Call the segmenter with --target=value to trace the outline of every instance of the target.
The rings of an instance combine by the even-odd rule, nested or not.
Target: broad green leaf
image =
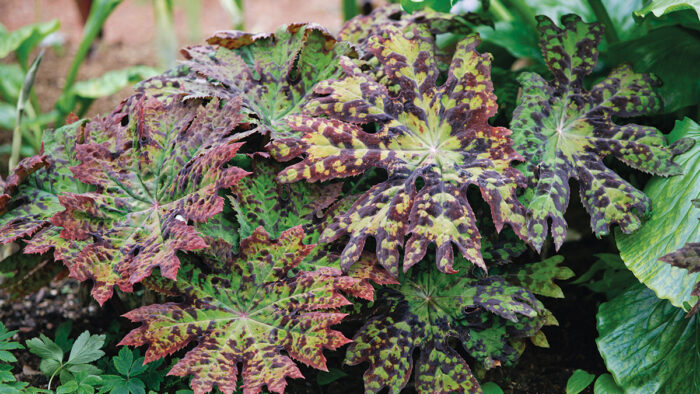
[[[240,364],[243,379],[242,386],[244,393],[258,393],[265,385],[269,391],[282,393],[286,385],[286,377],[301,378],[301,373],[293,359],[318,369],[327,370],[323,349],[335,349],[350,341],[340,333],[329,328],[341,321],[345,314],[336,313],[337,308],[350,303],[338,291],[354,280],[347,277],[325,275],[322,271],[290,273],[311,251],[312,246],[302,244],[304,234],[300,226],[283,232],[277,240],[272,240],[261,226],[251,236],[242,240],[240,256],[219,260],[205,260],[212,272],[207,274],[196,268],[188,271],[181,270],[179,279],[173,286],[175,294],[183,297],[184,302],[149,305],[127,313],[124,317],[143,324],[128,334],[119,344],[135,346],[149,345],[144,361],[149,362],[166,356],[186,346],[191,342],[198,342],[170,371],[169,375],[184,376],[193,375],[191,386],[196,393],[209,392],[216,386],[226,394],[235,391]]]
[[[700,61],[700,53],[697,49],[700,44],[700,40],[696,31],[680,26],[671,26],[652,30],[647,34],[639,38],[623,42],[610,48],[609,53],[612,60],[617,63],[627,62],[633,65],[634,69],[640,72],[649,72],[659,77],[664,82],[657,90],[663,101],[663,112],[669,112],[700,103],[700,78],[697,78],[697,65]]]
[[[82,281],[92,279],[95,284],[92,290],[93,297],[101,304],[111,297],[115,284],[123,291],[131,292],[134,284],[149,276],[157,266],[164,277],[174,280],[180,264],[175,252],[197,250],[208,246],[192,224],[205,222],[223,209],[224,199],[217,194],[218,190],[230,187],[248,173],[239,168],[226,166],[242,144],[236,142],[246,133],[234,133],[241,118],[239,102],[235,100],[222,104],[216,99],[205,105],[197,100],[164,104],[154,99],[136,95],[131,98],[124,112],[129,114],[126,126],[120,121],[104,121],[101,135],[113,136],[102,143],[96,142],[78,145],[76,157],[82,162],[71,169],[79,181],[99,187],[100,192],[61,195],[60,202],[66,209],[53,217],[52,224],[64,227],[60,237],[88,243],[70,263],[70,276]]]
[[[596,293],[604,294],[608,300],[612,299],[624,291],[630,286],[637,283],[638,281],[632,272],[626,266],[618,253],[612,254],[603,253],[594,255],[597,259],[583,274],[570,283],[584,286]]]
[[[657,298],[653,292],[642,284],[638,284],[612,301],[602,304],[597,316],[599,337],[597,340],[598,348],[609,370],[625,393],[694,393],[700,391],[700,378],[697,372],[697,367],[700,363],[700,321],[697,314],[689,318],[683,310],[675,307],[668,301]]]
[[[516,150],[525,156],[526,163],[520,166],[528,179],[530,189],[523,199],[529,210],[530,219],[528,227],[530,238],[538,250],[542,247],[550,228],[557,250],[565,240],[567,224],[564,217],[570,197],[569,182],[572,178],[578,180],[581,201],[591,217],[591,227],[597,236],[608,235],[611,225],[618,224],[624,233],[631,233],[641,226],[640,216],[651,209],[649,198],[603,164],[604,157],[612,156],[634,168],[661,176],[682,174],[682,167],[672,161],[674,156],[688,149],[690,141],[683,140],[667,147],[663,134],[652,127],[633,124],[618,125],[613,119],[640,115],[658,110],[661,103],[652,88],[656,81],[649,75],[635,73],[626,65],[616,67],[608,77],[586,91],[583,86],[584,77],[591,73],[596,63],[603,28],[597,23],[585,24],[575,14],[562,17],[563,28],[557,27],[552,20],[543,16],[538,16],[542,53],[547,64],[555,79],[547,83],[539,74],[525,73],[520,75],[523,92],[511,122]]]
[[[53,21],[25,25],[11,32],[0,33],[0,59],[6,57],[11,53],[16,51],[17,58],[26,69],[28,55],[35,46],[45,37],[59,28],[60,24],[58,20],[51,20]]]
[[[4,102],[0,102],[0,129],[13,130],[16,120],[16,107],[13,105]]]
[[[596,379],[593,390],[595,394],[623,394],[622,390],[617,384],[611,374],[607,373],[601,375]]]
[[[577,368],[568,380],[566,387],[566,394],[576,394],[580,393],[588,387],[594,380],[596,376]]]
[[[40,338],[33,338],[26,341],[26,346],[30,352],[41,357],[40,370],[44,375],[49,376],[53,375],[62,366],[64,353],[62,349],[54,342],[43,334],[40,334]]]
[[[690,9],[694,10],[698,17],[700,17],[700,1],[696,0],[651,0],[642,8],[635,12],[635,15],[644,17],[651,13],[652,13],[657,17],[673,12],[683,10]]]
[[[688,242],[679,249],[663,256],[658,259],[678,268],[687,269],[690,274],[692,274],[700,272],[700,242]],[[700,297],[700,282],[695,284],[691,294],[696,297]],[[698,301],[692,309],[690,313],[693,314],[697,312],[700,307],[700,301]],[[693,200],[695,208],[700,209],[700,199]],[[692,238],[699,241],[700,241],[700,231]],[[699,220],[700,218],[700,211],[696,211]]]
[[[106,337],[105,335],[92,335],[87,331],[80,334],[73,344],[67,363],[75,365],[80,364],[86,364],[95,361],[104,355],[104,353],[101,349],[104,345]]]
[[[337,59],[341,55],[349,55],[354,52],[347,43],[339,43],[322,27],[312,24],[291,24],[279,28],[272,34],[252,34],[240,32],[219,32],[207,40],[210,45],[189,47],[183,52],[187,59],[181,66],[161,76],[144,81],[140,87],[147,95],[160,96],[165,101],[207,97],[215,97],[227,100],[240,97],[243,110],[247,115],[246,121],[256,124],[260,133],[270,135],[272,139],[297,134],[288,127],[287,120],[290,116],[300,114],[302,106],[309,100],[314,85],[325,79],[338,77],[340,70]]]
[[[401,5],[404,10],[410,13],[427,8],[432,9],[436,11],[447,13],[449,12],[453,4],[453,0],[401,0]]]
[[[369,362],[369,367],[364,374],[365,392],[376,393],[387,387],[390,393],[397,393],[403,389],[411,378],[411,372],[415,370],[415,389],[420,393],[479,392],[479,386],[468,365],[455,347],[460,347],[488,368],[501,364],[509,364],[519,356],[518,350],[513,347],[510,341],[535,334],[543,326],[546,309],[528,290],[508,284],[503,278],[495,277],[472,279],[459,275],[445,275],[433,267],[418,267],[402,278],[400,285],[389,286],[374,307],[374,315],[355,335],[346,355],[346,362],[351,365]],[[419,349],[418,359],[414,362],[413,353]]]
[[[502,389],[496,383],[492,382],[487,382],[483,384],[482,383],[481,388],[484,394],[502,394],[504,393]]]
[[[159,73],[153,68],[145,66],[135,66],[119,70],[109,71],[96,78],[75,83],[72,88],[73,93],[80,97],[94,99],[114,95],[124,88],[141,80],[155,76]]]
[[[20,67],[16,64],[4,64],[0,64],[0,75],[4,76],[0,80],[0,96],[6,103],[2,103],[8,105],[8,103],[16,103],[24,78],[24,73]],[[1,120],[0,122],[0,128],[4,124]]]
[[[700,197],[700,126],[689,118],[677,122],[669,137],[670,141],[676,141],[682,138],[690,138],[696,143],[689,151],[678,157],[676,161],[682,170],[683,175],[666,179],[657,177],[650,180],[644,191],[650,198],[653,209],[650,217],[638,231],[628,235],[617,233],[616,238],[618,248],[623,261],[639,280],[654,291],[660,299],[668,299],[675,307],[683,307],[684,303],[691,301],[691,292],[698,279],[698,273],[689,274],[685,269],[675,267],[658,259],[675,251],[689,242],[698,242],[700,238],[700,211],[693,207],[692,200]]]
[[[491,209],[493,223],[498,232],[508,222],[520,238],[524,238],[525,210],[515,196],[515,190],[523,181],[522,175],[509,165],[521,157],[513,151],[508,129],[490,126],[487,121],[497,110],[493,87],[489,77],[490,56],[479,54],[475,49],[479,42],[477,35],[459,42],[444,84],[437,86],[438,73],[431,32],[417,24],[410,33],[387,27],[387,36],[373,36],[367,47],[378,60],[386,77],[379,82],[363,72],[347,58],[340,60],[346,74],[343,79],[326,81],[314,88],[319,97],[306,106],[308,112],[330,118],[303,116],[290,118],[290,126],[305,133],[302,139],[275,140],[269,148],[273,157],[284,162],[303,155],[303,161],[287,168],[277,176],[283,184],[300,181],[314,182],[359,175],[375,167],[388,171],[388,178],[361,195],[348,212],[338,218],[321,236],[320,242],[330,242],[348,234],[350,238],[341,256],[341,267],[347,269],[361,256],[367,237],[375,237],[379,263],[396,277],[399,271],[399,249],[404,247],[404,271],[420,261],[431,243],[437,244],[437,263],[442,272],[453,273],[453,243],[457,246],[462,255],[476,265],[486,268],[480,250],[481,238],[473,211],[465,195],[469,185],[476,185]],[[360,125],[376,125],[376,133],[365,132]],[[419,191],[416,182],[420,177],[426,183]],[[404,245],[406,234],[411,237]]]

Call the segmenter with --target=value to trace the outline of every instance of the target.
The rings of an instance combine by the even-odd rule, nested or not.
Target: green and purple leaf
[[[240,256],[230,260],[208,262],[213,272],[207,275],[196,268],[186,273],[182,271],[177,281],[173,283],[174,294],[183,298],[182,302],[145,306],[128,313],[124,316],[143,325],[128,334],[119,344],[135,346],[149,345],[144,361],[149,362],[166,356],[194,342],[198,343],[170,370],[169,375],[185,376],[192,375],[191,387],[196,394],[209,392],[215,387],[227,394],[236,390],[239,371],[243,378],[242,387],[245,394],[259,393],[265,385],[269,391],[280,393],[284,391],[287,377],[298,378],[303,377],[294,360],[327,372],[323,349],[333,350],[349,342],[341,333],[330,328],[341,321],[346,314],[336,313],[338,308],[349,303],[338,291],[354,280],[347,277],[327,275],[319,271],[310,272],[300,271],[290,276],[292,271],[311,251],[315,245],[303,245],[304,232],[299,226],[282,232],[278,240],[272,240],[261,226],[241,242]]]
[[[363,51],[367,50],[368,38],[374,35],[382,35],[394,29],[404,30],[411,29],[416,25],[423,25],[434,35],[449,33],[460,35],[465,35],[471,33],[474,25],[493,25],[493,21],[475,13],[457,15],[426,8],[420,11],[410,13],[403,11],[401,5],[391,4],[386,6],[378,7],[368,15],[357,16],[347,21],[341,29],[338,35],[340,39],[357,44]]]
[[[163,75],[148,80],[142,83],[140,90],[151,96],[162,96],[162,100],[167,101],[196,98],[214,97],[226,100],[242,99],[242,110],[247,116],[242,120],[257,125],[257,131],[263,134],[269,134],[272,139],[297,135],[287,124],[288,117],[302,113],[302,107],[312,95],[312,88],[320,81],[338,76],[341,71],[337,61],[340,55],[353,55],[353,51],[347,43],[340,43],[322,27],[314,24],[292,24],[281,27],[271,34],[253,34],[236,31],[219,32],[207,40],[210,45],[189,47],[182,51],[187,59],[181,66]]]
[[[689,139],[695,143],[691,149],[676,158],[676,162],[682,170],[683,174],[669,178],[653,177],[646,185],[644,192],[650,198],[653,210],[641,228],[632,234],[623,234],[618,231],[615,238],[620,255],[626,266],[638,280],[654,291],[659,298],[668,299],[675,307],[684,308],[697,302],[694,291],[697,287],[700,274],[675,266],[680,265],[690,268],[694,265],[690,261],[682,263],[669,256],[668,260],[674,260],[675,264],[667,264],[662,259],[689,244],[700,242],[700,230],[699,211],[692,201],[700,198],[700,183],[697,178],[700,173],[700,125],[688,118],[677,120],[673,130],[668,137],[670,141],[683,141]]]
[[[612,119],[643,115],[660,109],[661,101],[653,89],[658,81],[650,75],[634,73],[628,65],[617,66],[607,78],[596,84],[588,91],[583,88],[583,79],[594,70],[603,29],[599,23],[586,24],[573,14],[562,17],[563,28],[559,28],[546,16],[538,16],[542,54],[554,78],[549,83],[536,73],[522,73],[519,79],[523,88],[518,108],[514,112],[511,127],[517,151],[525,156],[526,162],[522,167],[531,190],[525,198],[531,217],[529,223],[530,238],[539,251],[547,236],[551,222],[551,233],[558,250],[565,238],[567,225],[564,216],[570,197],[569,182],[572,178],[578,180],[582,203],[591,217],[591,227],[597,236],[609,234],[611,224],[617,224],[624,233],[631,233],[641,226],[640,216],[650,210],[650,203],[648,197],[603,164],[603,157],[612,156],[636,169],[657,175],[668,176],[680,174],[682,169],[673,162],[673,157],[687,150],[690,145],[687,139],[668,146],[662,133],[652,127],[634,124],[617,125]]]
[[[356,199],[350,196],[339,200],[342,184],[315,184],[302,182],[291,184],[279,184],[275,178],[282,166],[271,161],[257,160],[253,162],[252,175],[241,180],[234,189],[231,202],[237,215],[241,239],[249,236],[256,227],[263,226],[273,239],[284,231],[301,224],[306,235],[304,240],[305,244],[317,244],[323,230],[332,223],[338,215],[345,213]],[[397,284],[396,280],[378,265],[375,255],[366,253],[348,270],[347,275],[359,280],[350,287],[344,290],[350,295],[372,301],[374,297],[374,289],[370,281],[379,284]],[[306,271],[323,270],[329,274],[341,275],[339,256],[333,244],[318,244],[306,258],[299,264],[298,268]]]
[[[82,281],[92,279],[95,283],[91,294],[101,303],[111,297],[114,284],[124,291],[131,291],[134,284],[149,276],[153,268],[158,267],[165,278],[175,279],[180,262],[175,252],[197,250],[208,246],[193,224],[205,222],[223,209],[224,199],[217,194],[218,190],[230,187],[248,173],[238,168],[227,166],[241,145],[236,129],[242,116],[239,112],[240,103],[234,100],[221,105],[216,99],[204,106],[199,101],[179,102],[164,104],[155,99],[136,96],[131,100],[127,127],[117,123],[105,124],[105,134],[115,134],[104,142],[78,145],[77,157],[82,163],[72,168],[76,178],[85,183],[97,186],[98,192],[60,195],[60,202],[66,209],[52,217],[52,223],[63,228],[61,237],[87,243],[70,265],[71,276]]]
[[[487,367],[511,363],[521,354],[510,344],[511,340],[535,334],[545,323],[546,309],[528,290],[508,284],[503,278],[495,277],[472,279],[459,275],[446,275],[429,266],[427,271],[418,267],[402,279],[402,283],[388,288],[375,306],[376,315],[359,330],[347,351],[346,362],[351,365],[368,362],[370,368],[364,373],[365,392],[376,393],[386,387],[391,393],[397,393],[403,389],[411,378],[411,371],[415,370],[415,389],[421,393],[479,392],[479,386],[469,366],[455,348],[456,343]],[[414,366],[413,355],[417,348],[420,355]]]
[[[399,250],[404,244],[404,236],[411,235],[405,247],[404,271],[422,259],[430,243],[437,244],[437,263],[442,272],[453,273],[453,243],[471,263],[486,268],[480,252],[480,236],[475,217],[466,196],[466,188],[476,185],[491,209],[493,222],[498,231],[508,222],[521,238],[525,237],[525,210],[515,196],[516,187],[524,184],[524,177],[509,164],[522,158],[512,149],[509,129],[489,126],[488,120],[497,110],[496,100],[489,76],[490,56],[479,54],[475,49],[479,42],[477,35],[469,37],[458,44],[445,84],[436,87],[438,72],[431,33],[417,25],[409,34],[387,27],[387,37],[373,36],[368,47],[384,68],[386,86],[364,73],[347,58],[340,59],[346,75],[343,79],[322,82],[314,89],[319,97],[306,105],[306,111],[327,118],[300,116],[289,118],[291,127],[305,133],[302,139],[275,140],[268,148],[275,159],[285,161],[304,155],[303,161],[282,171],[277,178],[286,184],[302,180],[313,182],[360,175],[374,166],[388,171],[388,179],[374,186],[360,197],[349,210],[324,231],[320,242],[331,242],[345,235],[351,236],[341,256],[341,267],[346,270],[361,256],[367,237],[375,237],[379,263],[397,277],[399,270]],[[378,132],[365,132],[361,126],[373,122]],[[426,183],[420,190],[415,184],[420,178]]]

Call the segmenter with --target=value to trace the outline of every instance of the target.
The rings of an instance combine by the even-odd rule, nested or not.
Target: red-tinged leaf
[[[61,237],[88,243],[70,265],[71,275],[80,280],[92,279],[95,283],[92,294],[101,304],[110,297],[115,284],[128,293],[134,284],[149,276],[153,268],[158,267],[165,278],[175,279],[180,262],[175,252],[196,250],[208,246],[193,224],[205,222],[223,209],[224,200],[216,193],[221,189],[230,187],[248,173],[236,167],[227,167],[242,143],[235,143],[244,134],[236,134],[236,127],[241,117],[237,100],[222,104],[215,100],[206,104],[196,101],[166,105],[156,100],[137,96],[130,100],[128,125],[124,127],[119,123],[104,123],[105,134],[114,136],[101,142],[92,142],[77,146],[77,157],[82,163],[72,169],[79,181],[98,186],[98,192],[62,195],[59,200],[66,209],[53,217],[52,223],[63,228]]]
[[[244,393],[259,393],[265,385],[270,392],[284,392],[287,377],[298,378],[303,377],[294,360],[321,370],[327,370],[323,349],[335,349],[349,342],[341,333],[329,328],[341,321],[345,315],[334,311],[349,303],[338,291],[354,281],[349,277],[330,276],[318,271],[310,272],[300,271],[291,276],[291,271],[310,253],[314,245],[303,245],[304,231],[299,226],[282,232],[279,239],[273,241],[261,226],[241,242],[241,253],[237,258],[223,261],[206,260],[214,272],[208,275],[196,268],[186,272],[182,270],[170,291],[183,298],[183,302],[145,306],[125,314],[128,319],[144,324],[128,334],[119,344],[136,346],[149,345],[144,361],[148,362],[161,358],[194,342],[198,343],[170,370],[169,375],[185,376],[192,375],[191,387],[196,394],[209,392],[215,387],[227,394],[234,393],[241,364],[242,386]]]
[[[369,235],[376,239],[379,263],[397,277],[399,270],[399,251],[406,235],[411,235],[405,247],[404,271],[422,259],[430,242],[437,245],[437,263],[443,273],[453,272],[453,243],[470,262],[486,268],[480,252],[480,236],[475,217],[465,194],[470,184],[478,187],[484,200],[489,204],[496,229],[500,231],[505,223],[509,223],[521,239],[525,237],[525,210],[515,196],[516,187],[525,183],[522,175],[510,166],[511,161],[522,159],[512,148],[508,129],[490,126],[487,121],[496,111],[496,102],[489,76],[490,56],[477,54],[478,36],[470,36],[458,44],[445,84],[436,87],[438,72],[433,54],[434,48],[430,32],[416,26],[409,34],[387,27],[387,37],[373,37],[368,47],[382,65],[386,77],[381,84],[363,72],[347,58],[340,60],[346,74],[345,79],[322,82],[315,90],[320,96],[306,107],[308,112],[327,116],[331,119],[302,116],[289,119],[292,127],[305,133],[302,139],[276,140],[268,147],[274,158],[285,161],[303,155],[303,161],[287,168],[277,178],[286,183],[304,180],[313,182],[358,175],[373,167],[384,168],[388,173],[388,179],[374,186],[360,197],[349,210],[324,231],[320,242],[331,242],[345,235],[351,236],[341,256],[341,266],[346,270],[359,258]],[[376,125],[377,133],[366,132],[360,126],[370,122]],[[420,177],[425,185],[419,190],[415,183]],[[395,90],[382,84],[401,87]]]
[[[296,134],[285,121],[289,116],[301,113],[301,109],[312,94],[312,87],[320,81],[339,76],[338,59],[340,55],[354,55],[353,51],[347,43],[337,42],[335,38],[322,27],[314,24],[290,24],[281,27],[271,34],[253,34],[236,31],[218,32],[208,40],[209,45],[189,47],[182,51],[187,59],[181,66],[165,74],[143,82],[139,90],[165,101],[209,97],[242,100],[242,111],[247,115],[244,120],[257,126],[256,130],[273,138],[288,137]]]
[[[275,178],[282,167],[278,164],[270,161],[258,160],[253,162],[253,174],[245,178],[234,188],[231,203],[236,212],[241,239],[249,236],[256,227],[263,226],[273,238],[278,236],[281,232],[298,225],[302,225],[306,236],[304,243],[309,244],[317,244],[322,231],[335,220],[337,216],[347,211],[354,201],[353,197],[339,200],[342,184],[312,184],[308,183],[280,184]],[[398,283],[385,270],[378,266],[375,256],[369,253],[363,255],[355,266],[348,271],[347,275],[360,281],[347,288],[343,289],[347,294],[372,301],[375,289],[370,282],[381,284]],[[313,250],[299,265],[299,269],[310,271],[323,269],[326,274],[341,276],[339,256],[333,245],[319,244]]]
[[[0,270],[11,272],[14,276],[4,282],[4,286],[10,294],[19,296],[35,290],[48,283],[64,270],[58,261],[64,260],[64,256],[78,252],[79,248],[71,242],[61,239],[58,235],[60,229],[50,223],[50,217],[63,209],[58,200],[61,194],[69,192],[82,192],[91,188],[73,177],[69,167],[78,163],[75,154],[76,146],[80,144],[89,133],[85,122],[74,122],[73,124],[54,130],[47,130],[43,133],[42,146],[43,154],[22,160],[3,186],[3,193],[0,198],[0,244],[21,241],[22,249],[14,255],[0,264]],[[34,253],[42,256],[25,256]],[[49,253],[54,248],[53,259]]]

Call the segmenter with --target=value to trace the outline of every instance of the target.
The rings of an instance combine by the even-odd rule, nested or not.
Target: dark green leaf
[[[597,316],[599,337],[596,342],[608,369],[626,393],[695,393],[700,391],[700,377],[697,372],[697,367],[700,363],[700,321],[697,314],[687,319],[684,310],[674,307],[670,302],[656,298],[654,292],[642,285],[638,284],[612,301],[602,304]]]

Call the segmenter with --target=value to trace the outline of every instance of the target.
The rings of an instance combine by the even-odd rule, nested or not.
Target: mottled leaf
[[[489,76],[490,56],[478,54],[475,49],[479,42],[477,35],[469,37],[459,43],[444,85],[436,86],[438,71],[433,53],[434,45],[429,31],[418,26],[408,33],[387,27],[387,38],[376,36],[370,40],[369,49],[382,65],[386,78],[382,80],[399,90],[385,86],[364,73],[347,58],[340,60],[346,74],[344,79],[322,82],[314,89],[320,96],[306,107],[308,111],[317,115],[327,115],[331,119],[300,116],[289,119],[293,128],[305,132],[302,140],[288,139],[275,141],[269,148],[275,159],[286,161],[304,154],[304,160],[284,170],[278,177],[281,182],[288,183],[303,180],[312,182],[359,175],[374,167],[385,169],[389,178],[362,194],[349,210],[324,231],[320,242],[330,242],[347,234],[351,237],[341,256],[341,266],[346,270],[360,257],[368,237],[374,236],[379,263],[397,277],[399,270],[399,250],[404,244],[404,235],[411,235],[405,247],[404,271],[422,259],[430,243],[437,244],[437,264],[443,272],[453,272],[453,242],[469,261],[486,268],[480,252],[480,237],[474,214],[465,194],[470,185],[476,185],[491,209],[494,226],[499,231],[508,222],[520,237],[524,237],[525,210],[515,196],[515,188],[523,182],[522,175],[510,166],[510,162],[521,158],[512,148],[508,129],[490,126],[487,121],[498,109]],[[370,123],[376,125],[377,133],[365,132],[361,126]],[[420,188],[416,183],[419,179],[425,184]]]
[[[335,220],[338,215],[346,211],[355,199],[351,197],[339,200],[342,184],[313,184],[309,183],[279,184],[275,178],[282,166],[269,161],[258,160],[253,162],[253,175],[245,178],[235,187],[231,202],[236,212],[241,238],[249,236],[257,227],[263,226],[273,239],[286,230],[301,224],[306,234],[304,244],[317,244],[322,231]],[[370,281],[380,284],[397,283],[385,270],[379,267],[374,256],[370,254],[364,254],[356,264],[348,270],[347,275],[360,280],[345,291],[354,296],[373,301],[374,289]],[[339,255],[332,244],[318,244],[312,251],[299,265],[299,269],[310,271],[325,268],[328,274],[341,275]]]
[[[205,222],[223,209],[224,200],[216,191],[231,186],[248,173],[238,168],[226,166],[242,143],[234,143],[240,138],[235,129],[240,119],[239,104],[236,100],[222,104],[214,100],[205,105],[199,101],[178,102],[167,105],[153,99],[137,96],[131,99],[127,127],[117,123],[105,123],[106,134],[115,136],[100,143],[92,142],[77,146],[77,157],[82,163],[71,170],[80,181],[97,186],[98,192],[60,195],[60,202],[66,209],[52,217],[52,224],[64,227],[61,233],[62,238],[88,242],[69,267],[71,276],[80,280],[92,279],[95,283],[91,294],[101,303],[111,297],[114,284],[128,292],[134,284],[149,276],[153,268],[158,267],[165,278],[175,279],[179,264],[176,252],[198,250],[208,245],[192,224]]]
[[[241,98],[246,121],[256,124],[259,132],[270,135],[273,139],[297,134],[288,127],[286,119],[290,116],[301,113],[301,108],[308,100],[316,83],[325,79],[337,77],[340,72],[338,61],[339,55],[351,55],[354,51],[345,43],[337,43],[335,38],[323,28],[314,24],[292,24],[281,27],[271,34],[253,34],[236,31],[218,32],[207,40],[210,45],[188,47],[182,51],[187,59],[181,66],[161,76],[150,79],[142,83],[140,90],[152,96],[165,96],[163,100],[177,100],[185,98],[217,97],[223,99]]]
[[[636,71],[652,73],[660,78],[664,83],[657,89],[663,101],[663,112],[672,112],[690,106],[694,106],[700,103],[700,78],[697,78],[697,65],[700,60],[700,53],[697,49],[700,44],[700,39],[697,35],[697,28],[689,28],[684,25],[698,24],[697,17],[692,13],[687,15],[688,23],[680,22],[680,26],[669,26],[653,29],[640,37],[613,45],[608,50],[610,61],[631,64]],[[665,19],[673,19],[670,15]]]
[[[385,387],[395,394],[405,387],[415,368],[415,388],[420,393],[479,392],[479,386],[468,365],[454,346],[458,344],[472,356],[490,367],[506,362],[507,354],[520,355],[508,343],[508,335],[518,336],[517,332],[509,332],[503,324],[500,330],[480,338],[478,333],[488,327],[492,319],[504,322],[518,323],[525,321],[537,321],[536,332],[545,322],[537,318],[545,313],[543,305],[527,290],[508,284],[503,278],[495,277],[472,279],[459,275],[446,275],[429,266],[429,272],[418,268],[403,278],[401,285],[391,286],[375,307],[377,313],[356,334],[347,352],[346,362],[353,365],[368,361],[370,367],[364,374],[365,392],[377,393]],[[414,366],[413,353],[419,349],[419,357]]]
[[[656,297],[653,291],[641,284],[637,284],[621,295],[609,302],[602,304],[597,316],[599,337],[596,342],[607,367],[625,393],[694,393],[700,391],[700,380],[697,367],[700,363],[700,322],[698,314],[686,319],[684,310],[675,307],[668,301]]]
[[[476,13],[458,15],[437,11],[427,8],[417,12],[410,13],[403,11],[401,5],[391,4],[386,6],[378,7],[368,15],[361,15],[353,18],[345,23],[338,34],[339,38],[359,45],[361,49],[366,50],[370,36],[384,34],[394,29],[405,30],[418,24],[423,25],[434,35],[448,33],[463,35],[471,33],[473,25],[492,25],[492,21]]]
[[[310,252],[314,245],[303,245],[304,232],[299,226],[283,232],[278,240],[272,240],[261,226],[249,237],[242,240],[240,256],[230,260],[209,262],[214,272],[206,274],[197,269],[181,273],[175,287],[183,302],[152,305],[139,308],[124,315],[129,319],[143,324],[125,337],[120,344],[136,346],[149,345],[144,360],[149,362],[166,356],[194,342],[198,343],[170,370],[169,375],[185,376],[192,375],[191,387],[196,394],[208,392],[215,387],[227,394],[235,392],[240,364],[243,393],[258,393],[265,385],[269,391],[282,393],[286,385],[286,377],[299,378],[303,376],[293,359],[320,370],[327,371],[323,349],[335,349],[350,341],[339,332],[329,328],[338,323],[346,315],[334,312],[339,307],[350,303],[339,293],[343,281],[354,281],[346,277],[329,276],[317,271],[289,274]]]
[[[541,35],[540,43],[545,62],[555,78],[549,83],[535,73],[522,73],[519,78],[523,88],[518,108],[514,112],[511,127],[513,131],[516,150],[524,155],[527,161],[522,167],[531,190],[524,199],[530,211],[529,233],[536,247],[540,249],[548,234],[551,220],[551,232],[558,250],[565,238],[567,225],[564,216],[570,197],[569,182],[572,178],[578,180],[581,201],[591,217],[590,224],[595,234],[601,236],[609,233],[611,225],[618,224],[623,233],[630,233],[641,227],[640,215],[650,210],[650,201],[643,193],[604,165],[603,158],[613,156],[631,167],[657,175],[667,176],[680,174],[683,169],[673,162],[673,157],[689,148],[687,139],[667,147],[663,134],[652,127],[634,124],[617,125],[612,119],[642,115],[659,110],[661,102],[651,87],[658,83],[651,75],[634,73],[628,65],[618,66],[603,80],[587,91],[583,86],[583,78],[592,72],[598,58],[598,49],[603,29],[599,23],[586,24],[576,15],[562,16],[563,29],[558,27],[546,16],[538,16],[538,25]]]
[[[17,297],[37,290],[63,272],[61,265],[53,262],[63,260],[68,266],[67,255],[75,255],[79,250],[58,236],[60,229],[50,223],[51,216],[64,209],[59,202],[59,195],[71,192],[82,192],[91,188],[73,177],[69,167],[78,163],[75,156],[76,145],[82,143],[89,131],[84,122],[77,122],[55,130],[46,130],[43,134],[43,154],[23,159],[1,188],[3,192],[0,196],[0,244],[22,241],[23,248],[14,255],[0,263],[0,271],[7,273],[11,272],[13,276],[4,280],[2,286],[11,296]],[[38,253],[42,256],[27,256],[23,253]],[[53,258],[48,252],[53,248]]]
[[[557,266],[564,261],[564,256],[554,256],[539,262],[535,262],[519,266],[515,270],[504,275],[507,280],[512,283],[527,289],[535,294],[551,297],[560,298],[565,298],[561,289],[553,280],[564,280],[569,279],[574,276],[574,272],[570,268],[563,266]]]
[[[671,265],[659,260],[689,243],[696,243],[700,241],[700,211],[694,207],[692,201],[700,196],[700,183],[698,179],[700,172],[700,126],[689,118],[677,122],[669,138],[671,142],[689,138],[696,143],[689,151],[678,157],[677,162],[684,175],[666,179],[657,177],[651,179],[645,188],[645,192],[650,198],[653,209],[649,218],[638,232],[628,235],[617,233],[616,240],[620,255],[626,265],[639,280],[654,291],[659,298],[670,300],[674,306],[682,308],[686,302],[692,302],[692,290],[698,281],[699,275]]]

